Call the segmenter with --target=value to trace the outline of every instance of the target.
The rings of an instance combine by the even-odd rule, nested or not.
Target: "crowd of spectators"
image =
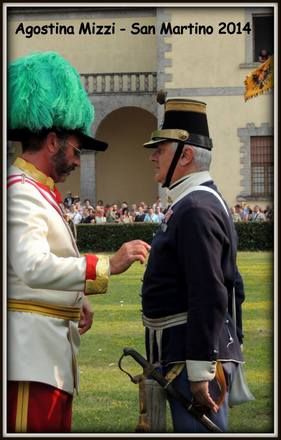
[[[256,222],[273,221],[273,211],[269,205],[265,208],[259,207],[261,206],[255,205],[252,209],[248,204],[245,203],[241,204],[237,204],[230,209],[232,216],[234,222]]]
[[[105,203],[100,199],[94,207],[89,199],[85,199],[82,204],[78,196],[74,197],[69,192],[64,200],[64,207],[65,217],[68,222],[72,221],[75,225],[82,223],[100,224],[109,223],[125,223],[144,222],[161,223],[164,217],[162,204],[159,197],[154,204],[149,205],[145,202],[140,202],[138,205],[133,203],[130,207],[125,201],[119,206],[115,203],[110,205]]]
[[[105,204],[100,199],[94,207],[89,199],[85,199],[82,204],[78,196],[74,197],[69,192],[64,200],[65,216],[68,222],[72,221],[75,225],[82,223],[100,224],[109,223],[129,223],[140,222],[161,223],[164,217],[162,203],[159,197],[152,205],[142,202],[130,206],[124,201],[119,207],[117,203],[110,204]],[[234,222],[254,222],[273,221],[273,210],[269,205],[264,209],[257,205],[252,208],[245,203],[241,204],[237,204],[230,209],[232,216]]]

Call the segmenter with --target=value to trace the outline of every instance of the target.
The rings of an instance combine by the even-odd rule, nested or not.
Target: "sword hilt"
[[[149,375],[158,382],[161,386],[165,388],[167,393],[172,397],[180,402],[185,409],[189,412],[211,432],[220,433],[224,432],[204,414],[198,411],[194,405],[189,401],[185,397],[182,393],[172,386],[172,384],[168,382],[164,376],[158,372],[156,368],[145,359],[142,355],[132,348],[126,347],[123,350],[123,354],[119,361],[119,365],[120,369],[130,376],[132,381],[132,376],[127,372],[121,368],[121,361],[124,356],[130,356],[134,358],[138,364],[142,366],[146,374]]]

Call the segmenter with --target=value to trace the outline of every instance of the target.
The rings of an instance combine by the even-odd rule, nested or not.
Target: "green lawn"
[[[73,432],[104,433],[133,433],[138,419],[138,388],[119,369],[117,364],[124,346],[132,346],[144,355],[143,340],[143,329],[140,319],[140,302],[139,293],[144,267],[136,262],[126,273],[111,278],[108,294],[90,297],[95,311],[94,327],[82,337],[79,359],[80,369],[80,394],[74,399]],[[246,299],[244,307],[244,349],[247,378],[252,392],[255,396],[256,400],[230,410],[229,432],[252,433],[268,433],[273,431],[273,340],[272,263],[272,254],[268,252],[243,252],[238,255],[238,265],[246,286]],[[133,361],[126,360],[125,366],[134,374],[141,372]],[[171,422],[168,416],[168,430],[171,431]]]

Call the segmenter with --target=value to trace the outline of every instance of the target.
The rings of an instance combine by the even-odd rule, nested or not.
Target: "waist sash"
[[[41,302],[25,300],[13,299],[8,299],[8,310],[12,311],[34,313],[59,319],[75,321],[79,321],[80,317],[80,307],[63,306],[51,304],[46,304]]]

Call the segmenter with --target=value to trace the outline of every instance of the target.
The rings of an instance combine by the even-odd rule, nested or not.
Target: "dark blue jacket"
[[[168,220],[166,230],[163,226],[154,237],[142,288],[142,307],[144,315],[150,318],[159,318],[188,311],[188,323],[164,330],[162,341],[162,358],[164,364],[187,360],[198,360],[213,361],[218,359],[227,360],[242,360],[240,345],[242,338],[241,304],[244,299],[243,283],[236,266],[236,234],[231,215],[227,216],[220,202],[214,195],[204,191],[196,191],[186,196],[172,207],[173,213]],[[235,334],[231,313],[232,292],[235,285],[237,289],[237,331]],[[205,185],[217,190],[213,182],[206,182]],[[156,350],[154,360],[158,360]]]

